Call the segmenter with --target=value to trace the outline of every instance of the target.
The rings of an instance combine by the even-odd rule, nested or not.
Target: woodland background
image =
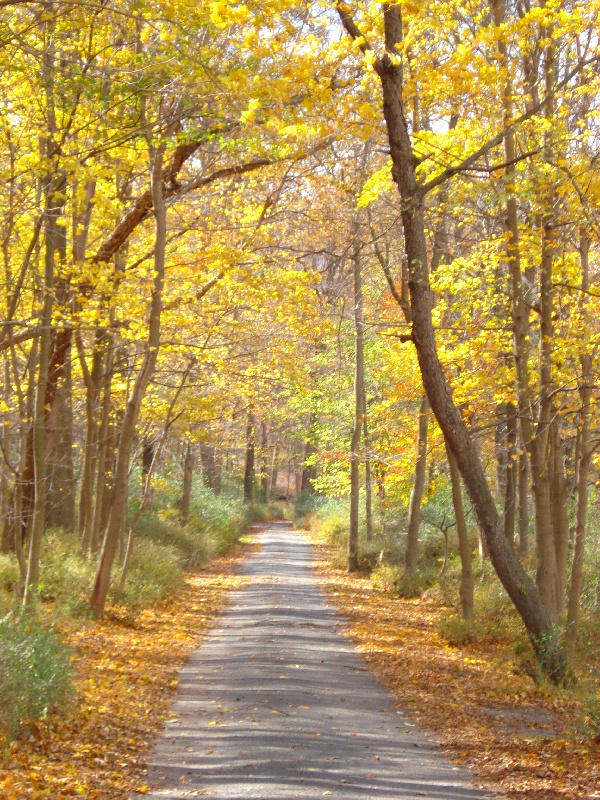
[[[0,471],[2,658],[19,672],[19,642],[52,635],[30,615],[38,603],[100,618],[108,601],[140,606],[175,588],[184,569],[226,549],[250,520],[293,513],[344,547],[347,569],[371,571],[376,582],[404,596],[435,596],[450,606],[443,633],[453,642],[478,637],[493,618],[515,617],[513,636],[525,667],[539,681],[544,673],[557,683],[579,678],[586,691],[590,724],[600,725],[598,696],[600,580],[598,360],[599,45],[597,3],[517,0],[375,3],[273,1],[4,2],[0,2],[0,324],[1,394]],[[447,387],[438,392],[426,373],[435,351],[422,348],[429,314]],[[421,222],[425,251],[411,257],[415,219]],[[508,598],[530,583],[519,609],[527,639]],[[460,414],[452,424],[439,418],[446,399]],[[59,674],[70,670],[54,638]],[[21,717],[2,721],[11,734],[21,726]]]

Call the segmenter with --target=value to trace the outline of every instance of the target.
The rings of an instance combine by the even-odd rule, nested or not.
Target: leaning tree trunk
[[[164,280],[166,241],[166,210],[162,177],[163,148],[153,153],[151,173],[151,184],[155,224],[154,275],[150,308],[148,337],[145,355],[131,391],[121,428],[114,478],[112,505],[103,543],[100,560],[90,601],[90,607],[93,618],[98,618],[102,616],[109,589],[112,568],[125,517],[130,459],[134,436],[143,398],[155,367],[160,342],[162,299]]]
[[[495,570],[523,620],[542,668],[555,682],[564,680],[566,666],[564,655],[559,645],[557,632],[535,585],[520,564],[505,538],[485,472],[474,442],[454,402],[439,359],[432,317],[432,297],[429,282],[424,203],[425,191],[417,183],[415,158],[402,102],[403,90],[403,67],[390,57],[402,43],[402,25],[399,5],[386,3],[383,10],[386,52],[381,58],[375,57],[374,66],[380,78],[383,91],[383,107],[389,140],[393,179],[399,188],[405,248],[409,267],[409,287],[413,317],[412,337],[415,344],[424,387],[434,414],[453,453],[470,497]],[[337,10],[346,29],[363,50],[369,48],[344,3],[338,3]]]

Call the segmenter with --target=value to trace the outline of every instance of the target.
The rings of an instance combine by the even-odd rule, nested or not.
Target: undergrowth
[[[10,739],[26,733],[29,725],[44,717],[56,708],[64,709],[68,705],[71,694],[71,675],[72,671],[70,654],[54,631],[45,628],[32,614],[15,612],[5,616],[0,622],[0,722],[0,734]]]

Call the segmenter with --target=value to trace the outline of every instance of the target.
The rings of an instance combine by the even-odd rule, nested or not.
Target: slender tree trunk
[[[556,562],[556,575],[557,615],[559,619],[563,616],[566,597],[566,579],[570,532],[567,506],[570,493],[570,488],[565,472],[563,445],[557,421],[554,418],[551,427],[552,489],[552,516]]]
[[[261,421],[261,491],[264,503],[268,503],[270,499],[269,480],[269,473],[267,461],[268,446],[267,424],[263,418]]]
[[[516,409],[512,403],[505,403],[506,417],[506,462],[504,508],[504,534],[511,547],[514,547],[515,522],[517,499],[518,456],[517,451],[517,437],[518,433]]]
[[[350,466],[350,482],[351,486],[350,501],[350,515],[347,554],[347,569],[349,573],[358,570],[359,536],[360,460],[359,450],[366,409],[364,408],[365,390],[364,361],[364,313],[362,283],[362,270],[358,220],[354,219],[353,232],[354,240],[352,257],[354,298],[355,356],[355,377],[354,384],[355,418],[351,443]]]
[[[421,518],[421,505],[427,477],[427,449],[429,418],[430,407],[428,399],[425,394],[421,400],[419,411],[417,449],[417,455],[414,473],[413,485],[410,496],[405,557],[405,572],[408,577],[414,576],[416,572],[418,559],[418,537]]]
[[[279,442],[277,439],[273,447],[271,463],[270,482],[271,491],[274,492],[277,498],[278,493],[278,487],[279,465],[278,459],[279,455]]]
[[[106,498],[112,491],[112,479],[109,479],[110,467],[113,461],[113,454],[110,416],[111,400],[112,375],[114,360],[114,344],[110,336],[106,346],[106,353],[104,361],[104,374],[102,392],[102,402],[100,412],[100,421],[98,431],[98,446],[96,482],[96,499],[93,511],[93,517],[90,544],[90,551],[94,554],[99,548],[101,532],[105,526],[105,510],[107,506]],[[106,513],[106,522],[109,517]]]
[[[185,525],[188,521],[190,509],[194,461],[194,455],[191,444],[188,440],[186,444],[184,464],[182,492],[179,505],[180,511],[180,522]]]
[[[523,450],[519,455],[518,490],[518,524],[519,538],[518,553],[521,558],[527,558],[529,550],[529,476],[527,453]]]
[[[462,617],[466,620],[472,620],[474,613],[474,580],[472,564],[472,551],[465,518],[460,481],[460,475],[455,458],[450,447],[446,446],[446,451],[450,473],[452,493],[461,562],[461,579],[459,593]]]
[[[375,59],[374,67],[381,80],[383,92],[383,107],[392,162],[392,174],[400,193],[405,246],[409,269],[409,287],[413,317],[412,335],[416,348],[425,390],[432,409],[456,460],[472,503],[495,569],[522,618],[544,671],[556,682],[564,679],[566,664],[553,623],[534,584],[521,566],[503,534],[495,504],[475,444],[454,403],[439,360],[432,318],[432,297],[429,283],[427,247],[424,214],[424,193],[417,182],[416,165],[402,103],[403,91],[402,65],[393,62],[390,56],[402,42],[402,28],[400,6],[391,3],[384,5],[385,55]],[[345,4],[338,4],[337,10],[349,34],[358,40],[361,35]]]
[[[360,460],[357,452],[360,444],[360,432],[361,424],[359,419],[356,419],[351,440],[350,469],[350,482],[351,486],[350,501],[350,508],[349,531],[347,545],[347,572],[354,572],[358,570],[359,543],[359,497],[360,483],[359,466]]]
[[[254,481],[255,459],[255,425],[253,413],[249,411],[246,429],[246,447],[245,458],[244,481],[244,501],[251,505],[254,503]]]
[[[372,488],[371,465],[369,452],[370,448],[370,442],[368,424],[368,417],[366,409],[366,395],[363,398],[363,407],[365,410],[363,422],[363,439],[365,455],[365,506],[366,528],[366,541],[370,542],[373,537],[372,493]]]
[[[155,222],[154,271],[147,346],[143,361],[134,383],[122,423],[116,462],[112,505],[90,603],[92,615],[97,618],[102,616],[109,589],[112,568],[125,517],[130,458],[136,426],[143,398],[155,367],[160,342],[162,299],[164,280],[166,241],[166,209],[164,198],[162,175],[163,148],[153,152],[151,171],[151,184]]]
[[[579,618],[585,547],[589,493],[589,473],[592,454],[591,437],[592,395],[594,383],[593,360],[584,343],[580,354],[581,378],[579,390],[581,400],[580,457],[577,479],[577,494],[575,536],[570,589],[568,603],[566,637],[566,644],[569,661],[573,660],[577,638]],[[588,303],[589,279],[589,259],[590,237],[585,231],[580,239],[580,256],[582,275],[581,285],[582,291],[581,307],[583,312]]]

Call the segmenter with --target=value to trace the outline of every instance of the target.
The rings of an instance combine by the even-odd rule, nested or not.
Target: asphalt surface
[[[149,769],[150,799],[202,797],[272,800],[309,800],[326,796],[338,800],[401,800],[423,798],[430,800],[489,800],[490,794],[475,788],[467,771],[456,766],[438,750],[432,739],[396,709],[390,693],[369,673],[359,653],[340,632],[341,619],[319,591],[311,571],[312,552],[309,544],[295,531],[276,525],[261,534],[262,552],[247,563],[244,572],[253,577],[249,586],[234,593],[227,612],[181,673],[178,693],[173,709],[174,715],[157,744]]]

